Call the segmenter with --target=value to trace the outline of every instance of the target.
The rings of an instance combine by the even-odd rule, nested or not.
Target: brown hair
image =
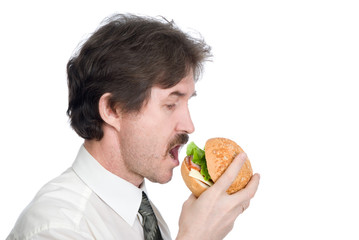
[[[69,100],[67,113],[70,118],[71,125],[78,135],[85,139],[95,139],[100,140],[103,136],[102,126],[103,122],[98,111],[98,103],[101,96],[106,93],[111,93],[110,103],[112,107],[119,106],[121,110],[126,113],[139,111],[149,97],[151,87],[156,85],[165,88],[173,87],[193,69],[196,81],[202,70],[202,63],[210,57],[210,47],[201,39],[193,38],[179,30],[173,22],[169,22],[164,19],[158,19],[128,15],[114,15],[104,21],[102,25],[82,46],[78,52],[69,61],[67,65]]]

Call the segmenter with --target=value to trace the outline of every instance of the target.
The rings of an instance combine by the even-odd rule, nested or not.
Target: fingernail
[[[245,152],[241,152],[240,154],[240,158],[244,159],[247,158],[247,154]]]

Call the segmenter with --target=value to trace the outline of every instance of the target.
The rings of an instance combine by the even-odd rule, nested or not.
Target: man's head
[[[102,126],[103,122],[98,111],[98,103],[101,96],[106,93],[111,93],[110,101],[113,108],[118,107],[125,113],[138,112],[149,99],[151,87],[157,86],[164,89],[173,87],[193,70],[195,82],[199,75],[204,61],[210,56],[210,48],[201,40],[192,38],[178,29],[172,22],[145,17],[141,17],[130,15],[115,15],[105,21],[103,25],[84,43],[79,51],[67,64],[69,95],[69,103],[67,112],[70,118],[73,129],[84,139],[101,139],[103,135]]]
[[[130,15],[116,15],[105,22],[82,46],[79,52],[69,62],[67,66],[68,75],[69,97],[68,115],[71,121],[71,125],[80,136],[89,141],[100,141],[106,135],[116,143],[116,149],[113,155],[119,155],[120,162],[116,160],[109,168],[114,173],[128,180],[135,178],[140,179],[144,177],[156,182],[164,183],[170,180],[172,176],[172,169],[179,164],[178,159],[178,147],[188,142],[188,134],[195,130],[188,109],[188,101],[195,93],[194,84],[202,70],[202,63],[210,57],[210,48],[201,40],[193,38],[179,30],[173,23],[168,21]],[[116,172],[116,168],[121,170],[125,169],[128,176]],[[117,168],[115,164],[123,164]]]

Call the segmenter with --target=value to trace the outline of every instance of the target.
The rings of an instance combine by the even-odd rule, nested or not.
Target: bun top
[[[209,174],[214,182],[221,176],[233,160],[239,153],[243,152],[242,148],[232,140],[224,138],[213,138],[206,141],[205,147],[205,153],[208,170]],[[247,158],[240,171],[238,175],[232,184],[227,191],[227,193],[231,194],[236,192],[245,187],[251,178],[253,174],[252,168],[249,159]]]

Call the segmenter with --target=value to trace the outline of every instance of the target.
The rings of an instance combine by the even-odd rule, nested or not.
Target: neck
[[[95,159],[97,161],[107,170],[117,176],[129,182],[138,187],[143,183],[144,178],[136,173],[130,171],[127,167],[123,159],[120,149],[120,144],[117,135],[109,133],[110,132],[105,132],[104,137],[100,140],[85,140],[84,145],[86,149]]]

